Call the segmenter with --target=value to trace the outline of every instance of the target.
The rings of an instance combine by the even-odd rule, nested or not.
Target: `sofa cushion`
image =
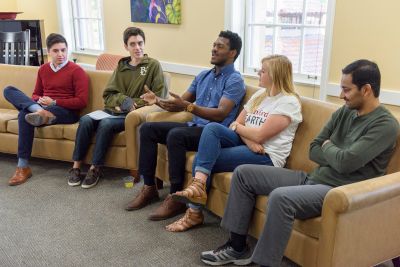
[[[76,124],[72,124],[64,125],[63,139],[64,138],[68,140],[75,141],[76,137],[76,133],[79,125],[79,123],[74,123]],[[125,137],[125,131],[124,131],[115,135],[115,136],[112,141],[111,145],[116,146],[126,146]],[[92,138],[91,142],[92,144],[95,143],[95,138]]]
[[[7,109],[0,109],[0,132],[7,132],[7,124],[9,120],[17,120],[18,116],[18,112],[17,110]]]
[[[35,138],[52,139],[63,139],[63,125],[53,125],[49,126],[41,127],[37,127],[35,128],[35,132],[34,134]],[[7,127],[7,132],[18,134],[18,121],[16,120],[12,120],[8,122]]]

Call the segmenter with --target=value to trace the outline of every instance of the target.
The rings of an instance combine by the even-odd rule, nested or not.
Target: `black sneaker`
[[[81,183],[82,179],[81,172],[79,168],[71,168],[69,171],[68,181],[68,185],[73,186],[79,186]]]
[[[81,187],[87,189],[93,187],[97,184],[99,180],[102,175],[100,168],[96,168],[92,169],[89,169],[81,185]]]
[[[245,249],[241,253],[234,250],[229,241],[227,243],[213,251],[206,251],[201,253],[201,261],[207,264],[215,266],[224,265],[230,263],[237,265],[247,265],[252,262],[251,258],[252,254],[249,247],[246,245]]]

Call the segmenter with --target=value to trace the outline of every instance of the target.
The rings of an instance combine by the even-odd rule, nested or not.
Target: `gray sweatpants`
[[[300,171],[295,171],[283,168],[258,165],[242,165],[235,169],[232,180],[228,201],[222,221],[221,226],[232,232],[243,235],[247,234],[257,195],[269,195],[269,199],[267,209],[267,216],[263,231],[259,238],[252,257],[253,262],[261,265],[274,266],[280,266],[282,258],[292,230],[294,219],[307,219],[321,215],[322,206],[324,198],[327,193],[332,187],[320,184],[315,184],[310,180],[307,179],[307,173]]]

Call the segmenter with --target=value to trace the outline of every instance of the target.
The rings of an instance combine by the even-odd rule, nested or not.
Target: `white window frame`
[[[80,0],[58,0],[58,10],[60,23],[61,27],[61,31],[68,41],[69,43],[69,53],[89,55],[99,55],[105,51],[104,21],[103,4],[103,0],[99,0],[100,12],[99,11],[100,17],[98,18],[92,18],[74,17],[73,14],[74,2]],[[80,43],[76,39],[79,30],[75,28],[75,20],[80,20],[82,19],[91,19],[100,20],[100,35],[99,37],[101,46],[99,50],[90,48],[80,47],[76,44]]]
[[[251,1],[241,0],[225,0],[225,28],[236,32],[243,37],[243,44],[242,51],[235,65],[245,76],[256,77],[256,71],[246,66],[249,56],[250,42],[251,42],[249,34],[248,26],[246,21],[246,17],[249,13],[249,6]],[[332,35],[333,31],[333,19],[336,0],[329,0],[328,2],[324,44],[321,76],[309,76],[306,74],[294,74],[294,82],[309,85],[326,85],[327,81],[327,76],[329,73],[329,67]],[[295,24],[295,26],[304,28],[305,24]],[[286,25],[284,24],[268,24],[274,26]],[[322,97],[325,99],[326,95]],[[291,23],[290,26],[294,26]],[[321,98],[321,92],[319,97]],[[324,95],[323,91],[322,95]]]

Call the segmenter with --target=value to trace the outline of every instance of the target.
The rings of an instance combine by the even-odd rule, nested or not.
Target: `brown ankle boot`
[[[173,200],[171,196],[172,195],[168,195],[161,205],[157,208],[149,215],[148,219],[153,221],[164,220],[175,216],[179,214],[184,213],[186,209],[186,205],[183,203],[178,202]]]
[[[142,208],[146,206],[152,202],[159,200],[159,197],[157,189],[155,185],[151,186],[144,185],[138,195],[130,202],[128,204],[125,209],[128,211],[137,210]]]

